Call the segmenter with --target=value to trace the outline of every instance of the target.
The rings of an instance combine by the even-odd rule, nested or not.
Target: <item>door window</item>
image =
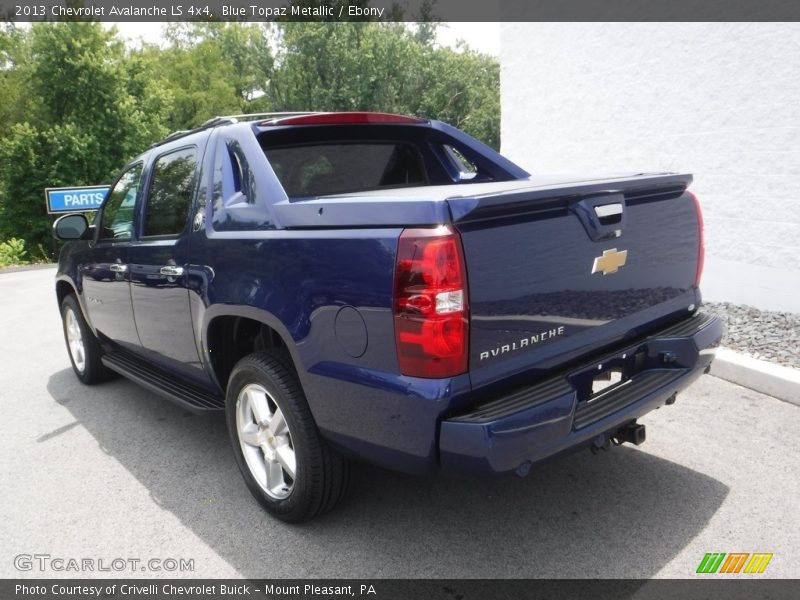
[[[133,166],[122,175],[112,189],[107,200],[104,205],[102,215],[102,227],[100,238],[105,240],[122,241],[130,240],[133,231],[134,209],[142,171],[142,164]]]
[[[193,148],[185,148],[159,157],[154,166],[150,190],[145,211],[143,237],[164,236],[178,236],[184,231],[195,188],[195,176],[197,164],[197,150]]]

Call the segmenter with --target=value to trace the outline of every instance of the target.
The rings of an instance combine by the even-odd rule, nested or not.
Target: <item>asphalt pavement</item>
[[[586,451],[534,468],[529,476],[474,481],[410,477],[367,466],[358,467],[356,487],[350,502],[318,521],[301,526],[285,525],[264,513],[245,489],[229,448],[223,417],[195,417],[122,378],[92,388],[81,385],[72,373],[63,340],[51,269],[0,274],[0,401],[5,429],[0,439],[0,487],[5,518],[0,519],[0,577],[156,576],[285,578],[328,577],[510,577],[692,577],[706,552],[764,552],[774,554],[764,574],[731,577],[800,577],[800,468],[800,408],[707,375],[678,397],[677,403],[646,416],[648,440],[641,448],[623,446],[594,455]],[[194,570],[172,571],[170,559],[182,560]],[[85,565],[88,558],[96,571],[70,570],[72,564]]]

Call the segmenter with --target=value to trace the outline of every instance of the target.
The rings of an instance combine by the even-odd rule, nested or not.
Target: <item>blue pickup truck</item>
[[[382,113],[294,113],[217,117],[195,130],[176,132],[131,161],[113,184],[91,226],[82,215],[65,215],[54,224],[54,235],[64,241],[55,285],[70,359],[78,379],[92,385],[118,373],[194,412],[225,411],[234,453],[249,490],[270,513],[287,522],[306,521],[332,508],[346,495],[354,458],[409,473],[472,476],[502,473],[527,474],[534,463],[576,448],[644,442],[644,428],[636,418],[675,401],[676,393],[707,371],[723,332],[719,319],[699,312],[703,247],[702,216],[687,174],[648,173],[600,178],[557,178],[530,174],[477,140],[442,122]]]

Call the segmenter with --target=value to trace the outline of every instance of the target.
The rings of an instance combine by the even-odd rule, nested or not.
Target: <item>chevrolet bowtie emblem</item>
[[[615,273],[619,270],[619,268],[625,265],[627,257],[627,250],[619,251],[615,248],[609,250],[605,250],[601,257],[595,257],[591,273],[595,273],[600,272],[604,275]]]

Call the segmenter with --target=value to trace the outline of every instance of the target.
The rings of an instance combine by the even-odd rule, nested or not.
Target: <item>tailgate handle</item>
[[[601,195],[582,199],[572,204],[571,209],[580,220],[591,240],[597,242],[616,238],[621,236],[625,226],[625,218],[626,208],[624,196],[618,193],[609,193]]]
[[[599,219],[602,225],[608,225],[620,222],[623,211],[623,207],[621,203],[611,203],[613,204],[598,205],[594,207],[595,213]]]

